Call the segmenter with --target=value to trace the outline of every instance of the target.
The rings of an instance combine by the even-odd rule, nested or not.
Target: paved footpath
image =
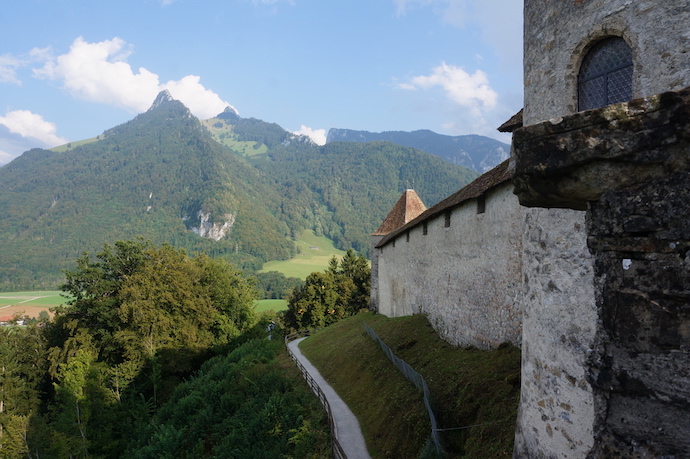
[[[370,457],[357,419],[340,397],[325,380],[318,371],[301,352],[297,344],[306,338],[301,338],[287,343],[290,349],[319,386],[326,397],[331,408],[333,419],[336,427],[337,437],[348,459],[370,459]]]

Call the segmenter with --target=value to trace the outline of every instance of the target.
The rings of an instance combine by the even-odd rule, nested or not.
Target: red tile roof
[[[414,219],[425,211],[426,207],[415,191],[411,189],[407,189],[400,198],[378,229],[372,235],[385,235],[404,225]]]

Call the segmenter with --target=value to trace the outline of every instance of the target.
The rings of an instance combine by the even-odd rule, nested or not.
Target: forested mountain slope
[[[454,167],[441,159],[414,149],[402,147],[388,142],[375,142],[364,144],[349,142],[338,142],[320,147],[313,146],[309,148],[288,146],[277,148],[266,154],[253,157],[249,159],[256,167],[275,179],[282,197],[281,208],[290,218],[294,229],[313,228],[318,234],[323,233],[335,242],[340,248],[351,248],[368,254],[371,234],[377,229],[404,189],[414,187],[428,205],[435,204],[472,180],[477,174],[464,168]]]
[[[0,291],[27,288],[53,288],[63,280],[60,270],[70,266],[82,251],[94,251],[105,243],[141,236],[156,243],[167,242],[192,252],[199,251],[227,259],[245,269],[258,269],[264,261],[289,258],[296,250],[291,238],[308,228],[332,238],[340,248],[368,252],[369,234],[375,230],[406,186],[414,186],[429,206],[468,183],[477,174],[417,150],[386,143],[337,143],[320,147],[273,124],[251,118],[246,120],[228,111],[211,120],[199,121],[180,103],[162,92],[149,111],[100,135],[96,141],[57,151],[33,149],[0,169]]]
[[[429,130],[419,130],[410,132],[402,131],[389,131],[377,133],[366,131],[333,128],[328,131],[327,143],[339,141],[365,142],[378,141],[388,141],[401,145],[416,148],[441,157],[454,164],[463,166],[482,173],[491,169],[509,157],[510,145],[488,137],[477,135],[471,135],[451,136],[439,134]]]
[[[140,115],[133,120],[106,132],[103,139],[62,153],[33,149],[0,170],[3,191],[0,195],[0,254],[3,284],[30,284],[32,280],[44,280],[52,286],[61,278],[60,269],[69,265],[84,250],[92,251],[106,242],[140,236],[156,242],[168,242],[192,251],[205,251],[212,255],[242,253],[259,260],[284,259],[293,253],[293,245],[287,238],[287,229],[277,217],[277,192],[265,177],[243,159],[218,144],[180,102],[170,100]],[[226,221],[233,225],[227,236],[217,241],[197,236],[191,229],[200,227],[202,218],[221,227]]]

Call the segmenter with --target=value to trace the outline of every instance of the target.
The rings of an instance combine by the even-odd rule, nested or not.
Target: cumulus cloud
[[[214,117],[223,111],[230,104],[222,100],[219,95],[203,86],[200,82],[200,76],[190,75],[184,77],[178,81],[170,81],[161,86],[161,89],[168,89],[173,97],[185,104],[195,116],[203,119]]]
[[[422,116],[431,113],[445,120],[439,126],[446,133],[453,135],[478,134],[509,141],[509,136],[498,134],[495,129],[515,113],[515,109],[507,106],[505,102],[491,86],[487,75],[479,69],[470,74],[462,68],[442,62],[439,66],[435,67],[426,75],[415,76],[396,84],[397,88],[407,92],[411,95],[405,98],[412,102],[412,109]]]
[[[126,60],[132,54],[132,47],[119,37],[91,44],[79,36],[72,44],[68,53],[52,58],[41,68],[34,70],[34,75],[39,78],[61,81],[65,90],[76,98],[124,108],[135,113],[142,112],[149,108],[158,93],[164,89],[168,89],[173,97],[186,105],[196,117],[209,118],[221,112],[229,103],[222,100],[220,96],[202,85],[199,76],[189,75],[177,81],[173,80],[161,84],[158,75],[142,67],[135,71]]]
[[[38,140],[47,146],[57,146],[68,142],[67,139],[61,137],[56,134],[57,129],[55,124],[44,120],[42,116],[31,112],[27,110],[15,110],[7,113],[4,117],[0,116],[0,125],[4,126],[12,133],[17,134],[25,138],[33,138]]]
[[[486,74],[480,70],[476,70],[472,75],[461,68],[443,63],[432,69],[431,75],[414,76],[409,82],[398,83],[398,88],[406,90],[441,88],[449,99],[455,103],[471,110],[474,114],[478,115],[487,110],[491,110],[496,106],[498,95],[490,86]]]
[[[303,135],[308,137],[315,143],[322,146],[326,144],[327,134],[325,129],[313,129],[305,125],[301,125],[300,130],[292,132],[297,135]]]

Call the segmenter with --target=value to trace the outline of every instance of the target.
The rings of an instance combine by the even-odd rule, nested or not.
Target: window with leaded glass
[[[597,108],[616,103],[632,100],[632,75],[633,71],[632,50],[621,37],[612,37],[602,40],[589,50],[582,63],[578,79],[578,102],[579,110],[585,110]]]

